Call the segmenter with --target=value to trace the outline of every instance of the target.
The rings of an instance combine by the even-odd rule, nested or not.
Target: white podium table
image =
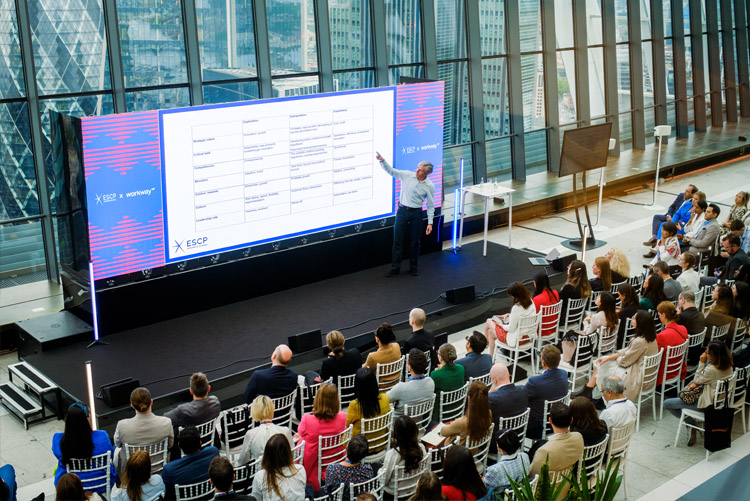
[[[479,196],[484,197],[485,201],[484,226],[484,239],[483,256],[486,256],[487,248],[488,220],[489,212],[490,200],[507,195],[509,202],[508,207],[509,211],[508,244],[508,248],[512,248],[511,241],[512,213],[512,193],[516,190],[493,183],[483,183],[462,188],[461,213],[461,217],[459,231],[459,249],[462,245],[466,194],[470,193]]]

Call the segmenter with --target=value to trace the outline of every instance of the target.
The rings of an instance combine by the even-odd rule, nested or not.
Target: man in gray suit
[[[683,242],[690,245],[689,250],[694,253],[705,252],[713,245],[717,237],[720,233],[721,228],[717,220],[720,213],[720,207],[713,203],[709,205],[704,214],[705,221],[703,226],[694,237],[685,236]]]

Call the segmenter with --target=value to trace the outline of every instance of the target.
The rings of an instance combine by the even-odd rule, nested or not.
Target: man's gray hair
[[[433,164],[427,161],[423,161],[418,165],[421,167],[425,167],[427,176],[433,172]]]
[[[685,302],[690,303],[695,303],[695,294],[691,291],[682,291],[679,295]]]
[[[610,376],[606,378],[602,384],[602,391],[610,391],[614,394],[620,394],[624,393],[625,389],[624,383],[619,377],[615,376]]]

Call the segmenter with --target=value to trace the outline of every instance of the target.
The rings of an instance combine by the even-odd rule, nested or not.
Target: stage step
[[[10,381],[14,382],[14,377],[23,382],[25,393],[30,393],[38,398],[39,403],[42,409],[42,419],[46,419],[45,408],[45,396],[49,394],[54,394],[55,398],[55,404],[53,407],[56,411],[58,420],[63,419],[63,413],[61,392],[59,387],[35,368],[25,362],[19,362],[8,367]]]
[[[37,414],[42,414],[43,410],[41,406],[33,400],[20,388],[12,382],[0,384],[0,401],[11,413],[15,415],[23,421],[26,430],[28,430],[29,418]]]

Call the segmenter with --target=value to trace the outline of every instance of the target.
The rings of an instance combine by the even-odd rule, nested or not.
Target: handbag
[[[560,344],[560,350],[562,354],[562,360],[568,364],[571,364],[574,358],[577,345],[578,332],[570,330],[562,337]]]
[[[689,388],[689,386],[684,387],[679,393],[679,398],[684,402],[689,405],[695,404],[699,398],[702,393],[703,389],[703,385],[699,385],[695,388]]]
[[[708,407],[704,410],[705,418],[704,447],[709,451],[714,452],[728,448],[731,446],[732,427],[734,419],[735,409],[727,406],[720,409],[715,409],[713,405]]]

